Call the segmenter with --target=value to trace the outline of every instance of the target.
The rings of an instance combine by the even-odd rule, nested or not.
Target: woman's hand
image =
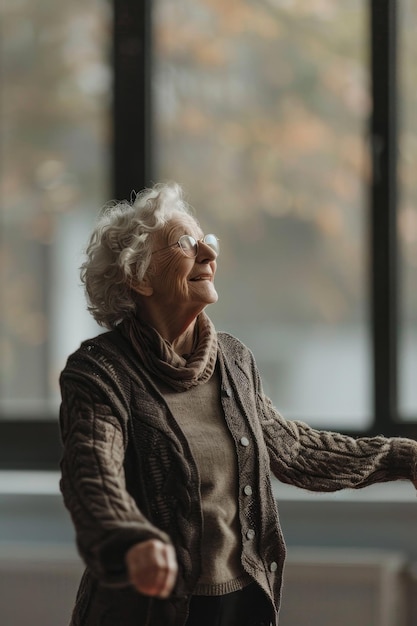
[[[125,558],[128,574],[129,581],[137,591],[145,595],[165,598],[169,596],[173,589],[176,581],[178,568],[175,551],[171,545],[166,544],[159,540],[149,540],[133,545],[127,552]]]

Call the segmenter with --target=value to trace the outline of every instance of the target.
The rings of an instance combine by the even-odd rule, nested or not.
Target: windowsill
[[[408,561],[417,561],[417,549],[414,538],[417,521],[416,495],[413,485],[405,480],[377,485],[360,490],[348,490],[326,494],[319,494],[291,487],[273,480],[273,492],[277,501],[282,528],[289,550],[302,546],[312,548],[384,549],[398,551],[404,554]],[[56,471],[12,471],[2,470],[0,474],[0,549],[9,546],[33,544],[37,546],[47,544],[70,546],[75,550],[74,529],[59,489],[60,472]]]
[[[416,503],[416,491],[413,485],[410,481],[397,481],[377,484],[361,489],[355,490],[351,489],[328,493],[322,493],[312,492],[287,485],[273,479],[272,483],[274,496],[278,502],[288,501],[291,502],[331,502],[385,503]]]
[[[59,483],[60,477],[60,473],[55,471],[14,471],[2,470],[0,473],[0,496],[5,495],[60,495]]]
[[[359,490],[344,490],[332,493],[321,493],[311,492],[290,486],[273,479],[272,483],[274,496],[278,501],[301,502],[319,501],[334,502],[362,502],[366,503],[377,502],[382,503],[387,502],[403,503],[416,502],[416,491],[413,485],[408,481],[399,481],[375,485]],[[2,470],[0,474],[0,495],[44,495],[61,496],[59,487],[60,473],[55,471],[12,471]]]

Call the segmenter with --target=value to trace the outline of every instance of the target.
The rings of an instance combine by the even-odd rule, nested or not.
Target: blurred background
[[[218,330],[227,330],[245,342],[255,354],[267,392],[285,417],[302,419],[315,426],[356,434],[417,434],[417,91],[415,86],[417,6],[412,0],[353,0],[337,3],[330,0],[144,0],[139,7],[134,0],[72,0],[64,5],[47,0],[1,0],[0,19],[0,621],[8,626],[25,623],[18,591],[22,584],[32,602],[32,625],[66,624],[80,569],[70,524],[58,496],[58,378],[67,357],[84,339],[101,331],[87,313],[78,271],[89,232],[101,207],[109,200],[129,198],[134,191],[159,180],[180,181],[205,230],[218,234],[221,244],[217,283],[220,301],[208,311]],[[352,494],[313,497],[275,484],[290,555],[282,626],[325,623],[325,611],[332,617],[337,606],[358,607],[358,616],[343,609],[348,623],[370,626],[401,626],[413,620],[413,563],[416,558],[414,489],[404,484]],[[301,584],[305,598],[316,598],[317,614],[296,609]],[[46,605],[43,593],[56,584],[56,609]]]

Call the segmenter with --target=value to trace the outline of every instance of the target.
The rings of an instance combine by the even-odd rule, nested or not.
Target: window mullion
[[[397,230],[397,82],[397,23],[396,0],[371,0],[371,48],[372,100],[373,106],[371,124],[372,166],[371,205],[371,283],[374,375],[374,405],[376,424],[376,429],[387,433],[394,432],[397,413],[397,345],[398,311],[398,279],[397,275],[398,255]]]
[[[151,56],[151,0],[114,0],[113,59],[114,78],[113,101],[113,196],[118,199],[130,198],[132,191],[137,191],[149,185],[152,177],[152,147]]]

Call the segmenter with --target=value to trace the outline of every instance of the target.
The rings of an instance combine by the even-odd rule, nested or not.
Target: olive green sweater
[[[60,419],[63,443],[61,489],[75,526],[78,548],[88,568],[81,583],[71,625],[80,626],[185,626],[190,598],[200,580],[203,533],[203,516],[198,468],[185,433],[172,414],[163,396],[129,344],[117,329],[84,343],[69,359],[61,378],[62,400]],[[283,482],[314,491],[332,491],[345,488],[360,488],[373,483],[401,479],[416,480],[417,443],[412,440],[382,437],[353,439],[340,434],[315,430],[300,422],[285,420],[264,395],[252,353],[240,342],[226,333],[218,333],[218,362],[222,411],[236,451],[237,467],[237,506],[241,545],[241,566],[246,575],[259,584],[270,599],[274,626],[278,621],[285,548],[270,482],[271,472]],[[143,597],[127,585],[124,556],[131,544],[155,537],[174,545],[179,565],[179,574],[174,592],[168,600]]]

